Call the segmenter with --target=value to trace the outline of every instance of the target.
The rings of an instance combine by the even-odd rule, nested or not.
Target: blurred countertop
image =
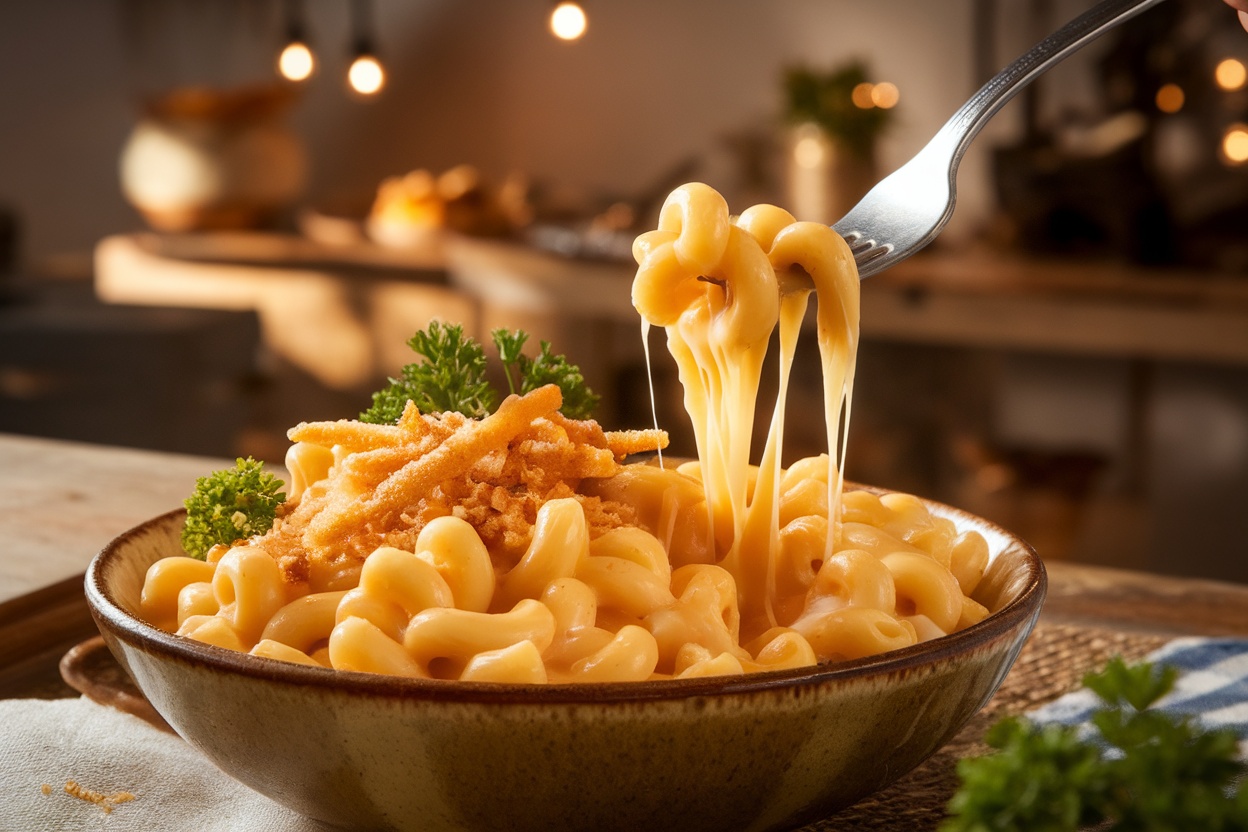
[[[1136,267],[1115,262],[1045,259],[986,253],[935,253],[918,255],[862,283],[862,335],[908,341],[1123,357],[1188,360],[1248,364],[1248,276],[1216,275],[1192,270]]]
[[[104,301],[259,310],[268,342],[329,384],[343,387],[396,366],[385,345],[396,345],[404,359],[406,337],[433,318],[462,321],[479,334],[497,323],[524,326],[543,338],[575,322],[638,323],[630,292],[634,268],[630,263],[571,259],[516,243],[496,239],[448,238],[435,246],[400,251],[366,243],[333,247],[292,235],[239,233],[165,238],[147,233],[104,238],[96,250],[96,291]],[[1035,258],[1014,254],[928,250],[862,283],[862,333],[864,338],[1075,354],[1248,364],[1248,277],[1175,269],[1140,268],[1116,262]]]
[[[471,299],[447,286],[440,251],[394,251],[373,245],[325,245],[293,234],[233,232],[165,236],[147,233],[106,237],[96,245],[94,279],[96,296],[107,303],[256,311],[265,347],[329,388],[343,390],[374,386],[374,382],[408,361],[407,339],[431,320],[473,320],[476,313]]]

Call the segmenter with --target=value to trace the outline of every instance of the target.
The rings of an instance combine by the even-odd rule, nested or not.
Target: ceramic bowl
[[[348,828],[412,830],[762,830],[792,828],[851,804],[907,773],[951,738],[998,688],[1036,621],[1046,589],[1045,570],[1033,549],[1015,536],[979,518],[930,502],[929,508],[987,536],[994,559],[975,597],[995,612],[983,621],[953,635],[878,657],[811,669],[731,677],[621,684],[542,686],[416,680],[328,670],[252,657],[163,633],[135,617],[145,570],[160,557],[180,553],[181,510],[154,519],[114,539],[93,561],[86,576],[86,595],[105,640],[158,712],[182,737],[234,778],[299,813]]]

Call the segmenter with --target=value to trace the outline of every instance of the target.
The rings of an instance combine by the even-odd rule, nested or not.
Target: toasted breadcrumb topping
[[[116,806],[137,799],[136,795],[127,791],[119,791],[107,795],[101,792],[86,788],[73,780],[67,780],[64,786],[65,793],[81,800],[97,805],[107,814],[111,813]],[[40,789],[44,795],[51,795],[52,787],[47,784],[43,784]]]
[[[291,439],[349,451],[326,477],[284,507],[271,530],[256,541],[279,564],[288,582],[307,581],[313,562],[338,565],[362,561],[380,545],[413,550],[420,531],[435,518],[452,514],[470,523],[502,566],[515,565],[530,543],[539,508],[549,500],[570,497],[581,503],[592,538],[635,521],[635,510],[627,504],[580,493],[583,480],[615,476],[627,454],[664,447],[668,439],[662,431],[605,432],[595,420],[572,420],[559,413],[556,387],[514,398],[485,420],[472,420],[455,413],[422,416],[411,406],[396,426],[380,426],[351,421],[304,423],[289,431]],[[551,402],[542,402],[542,393],[555,392]]]

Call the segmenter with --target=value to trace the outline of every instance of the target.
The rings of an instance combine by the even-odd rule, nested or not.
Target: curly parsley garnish
[[[457,412],[474,419],[491,414],[501,398],[488,379],[486,354],[481,344],[464,334],[462,326],[433,321],[427,329],[416,333],[407,343],[424,360],[406,365],[398,378],[391,378],[387,387],[373,394],[373,405],[359,416],[361,421],[382,424],[397,423],[408,400],[413,401],[421,413]],[[510,392],[523,394],[547,384],[558,384],[563,394],[562,412],[571,418],[587,418],[600,399],[588,387],[579,369],[563,356],[552,354],[549,342],[542,341],[538,357],[530,358],[521,351],[529,335],[519,330],[512,332],[498,328],[491,333],[501,361]]]
[[[1130,666],[1115,657],[1100,674],[1088,674],[1083,683],[1104,702],[1090,718],[1097,735],[1084,739],[1076,727],[1054,724],[1041,726],[1018,718],[1008,718],[991,728],[984,739],[997,753],[959,761],[960,789],[948,805],[952,815],[941,827],[941,832],[1073,832],[1085,828],[1123,832],[1167,832],[1193,830],[1248,832],[1248,782],[1242,779],[1248,768],[1237,756],[1238,739],[1233,729],[1206,730],[1190,719],[1150,708],[1173,687],[1178,671],[1146,663]]]
[[[484,350],[478,342],[464,335],[462,325],[445,325],[433,320],[426,330],[418,331],[408,342],[409,347],[423,357],[423,361],[408,364],[402,368],[399,378],[391,378],[388,386],[373,395],[373,405],[360,416],[361,421],[383,424],[397,423],[408,400],[413,401],[422,413],[458,412],[473,418],[489,415],[497,403],[497,396],[486,376],[487,362]]]
[[[218,544],[230,544],[268,531],[273,525],[278,507],[285,502],[285,493],[280,490],[284,485],[277,477],[264,471],[262,463],[250,458],[237,460],[234,469],[224,469],[198,479],[193,494],[184,501],[187,517],[181,540],[184,550],[192,557],[204,559],[209,549]]]
[[[535,359],[523,354],[522,349],[529,336],[521,330],[510,332],[505,329],[495,329],[491,334],[504,366],[510,392],[524,394],[548,384],[555,384],[560,388],[563,396],[562,412],[571,419],[584,419],[591,415],[599,400],[586,384],[580,369],[566,360],[565,356],[552,354],[550,341],[540,341],[540,351]]]

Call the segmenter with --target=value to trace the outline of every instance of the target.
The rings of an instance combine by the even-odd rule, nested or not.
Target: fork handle
[[[1103,0],[1094,7],[1051,34],[992,78],[959,109],[941,129],[930,144],[937,145],[952,143],[953,162],[951,175],[973,139],[992,116],[1020,90],[1041,74],[1109,29],[1157,4],[1163,0]]]

